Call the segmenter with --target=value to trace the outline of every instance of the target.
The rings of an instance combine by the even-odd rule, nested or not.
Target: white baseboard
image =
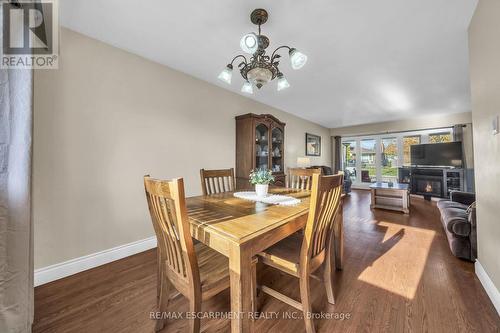
[[[34,275],[34,284],[37,286],[63,278],[80,272],[124,258],[156,247],[157,245],[157,241],[155,236],[149,238],[122,245],[109,249],[56,264],[38,269],[35,270]]]
[[[496,309],[498,314],[500,315],[500,295],[499,291],[490,278],[478,260],[475,260],[475,272],[477,276],[493,304]]]

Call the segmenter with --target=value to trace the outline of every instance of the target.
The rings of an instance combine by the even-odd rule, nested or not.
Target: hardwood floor
[[[499,332],[500,319],[474,273],[473,264],[456,258],[451,255],[439,218],[437,209],[433,203],[412,198],[411,214],[407,216],[396,212],[369,209],[370,195],[369,191],[355,191],[346,199],[344,213],[345,239],[344,270],[335,273],[335,305],[328,304],[322,283],[312,279],[313,309],[319,315],[335,317],[331,319],[315,319],[317,332]],[[155,249],[35,288],[35,321],[32,332],[153,332],[155,322],[149,315],[155,310],[156,290],[156,256]],[[303,332],[305,328],[299,311],[269,296],[263,299],[262,314],[274,319],[258,319],[255,324],[256,332]],[[260,269],[260,278],[273,288],[298,299],[299,293],[298,280],[270,268]],[[229,312],[229,292],[225,291],[203,304],[202,311]],[[202,332],[228,332],[230,327],[228,319],[202,319]],[[185,297],[178,296],[169,303],[170,316],[187,311],[188,307]],[[170,319],[162,332],[185,332],[188,326],[186,319]],[[285,318],[286,315],[299,318]]]

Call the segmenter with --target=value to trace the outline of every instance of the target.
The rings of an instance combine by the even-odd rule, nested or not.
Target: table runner
[[[294,198],[290,196],[271,194],[265,197],[260,197],[256,195],[256,192],[247,191],[243,192],[234,192],[234,196],[241,199],[272,204],[286,206],[291,206],[299,204],[301,200]]]

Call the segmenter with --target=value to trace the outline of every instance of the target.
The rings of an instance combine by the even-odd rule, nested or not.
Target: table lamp
[[[297,160],[297,166],[300,168],[306,168],[310,166],[310,159],[306,157],[298,157]]]

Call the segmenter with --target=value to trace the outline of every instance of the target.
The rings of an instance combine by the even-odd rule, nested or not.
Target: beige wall
[[[314,164],[331,165],[331,149],[328,129],[227,91],[179,72],[86,37],[66,29],[61,30],[60,70],[35,71],[34,187],[35,269],[152,236],[153,232],[147,211],[141,176],[148,173],[159,178],[185,177],[187,196],[200,194],[199,168],[226,168],[235,166],[235,115],[247,113],[270,113],[286,123],[286,166],[296,166],[296,157],[304,155],[305,132],[322,135],[322,157],[311,159]]]
[[[500,23],[500,0],[480,0],[470,26],[469,31],[470,63],[472,102],[472,110],[474,134],[474,148],[476,167],[477,212],[478,252],[478,258],[481,264],[497,288],[500,289],[500,220],[499,216],[500,190],[500,135],[492,136],[491,125],[493,117],[500,115],[500,45],[499,41]]]
[[[382,134],[388,132],[408,131],[425,129],[430,128],[449,127],[458,124],[464,124],[468,125],[464,129],[464,155],[466,159],[466,164],[468,168],[474,168],[473,147],[472,112],[458,113],[426,116],[388,122],[384,122],[338,128],[334,128],[330,131],[332,136],[356,136],[374,134]]]
[[[416,130],[430,128],[446,127],[455,125],[456,124],[464,124],[471,123],[472,119],[472,116],[470,112],[464,113],[447,114],[439,115],[434,115],[422,117],[417,117],[409,119],[387,122],[375,123],[363,125],[335,128],[331,129],[332,136],[351,136],[369,134],[381,134],[387,132],[393,132],[411,130]]]

